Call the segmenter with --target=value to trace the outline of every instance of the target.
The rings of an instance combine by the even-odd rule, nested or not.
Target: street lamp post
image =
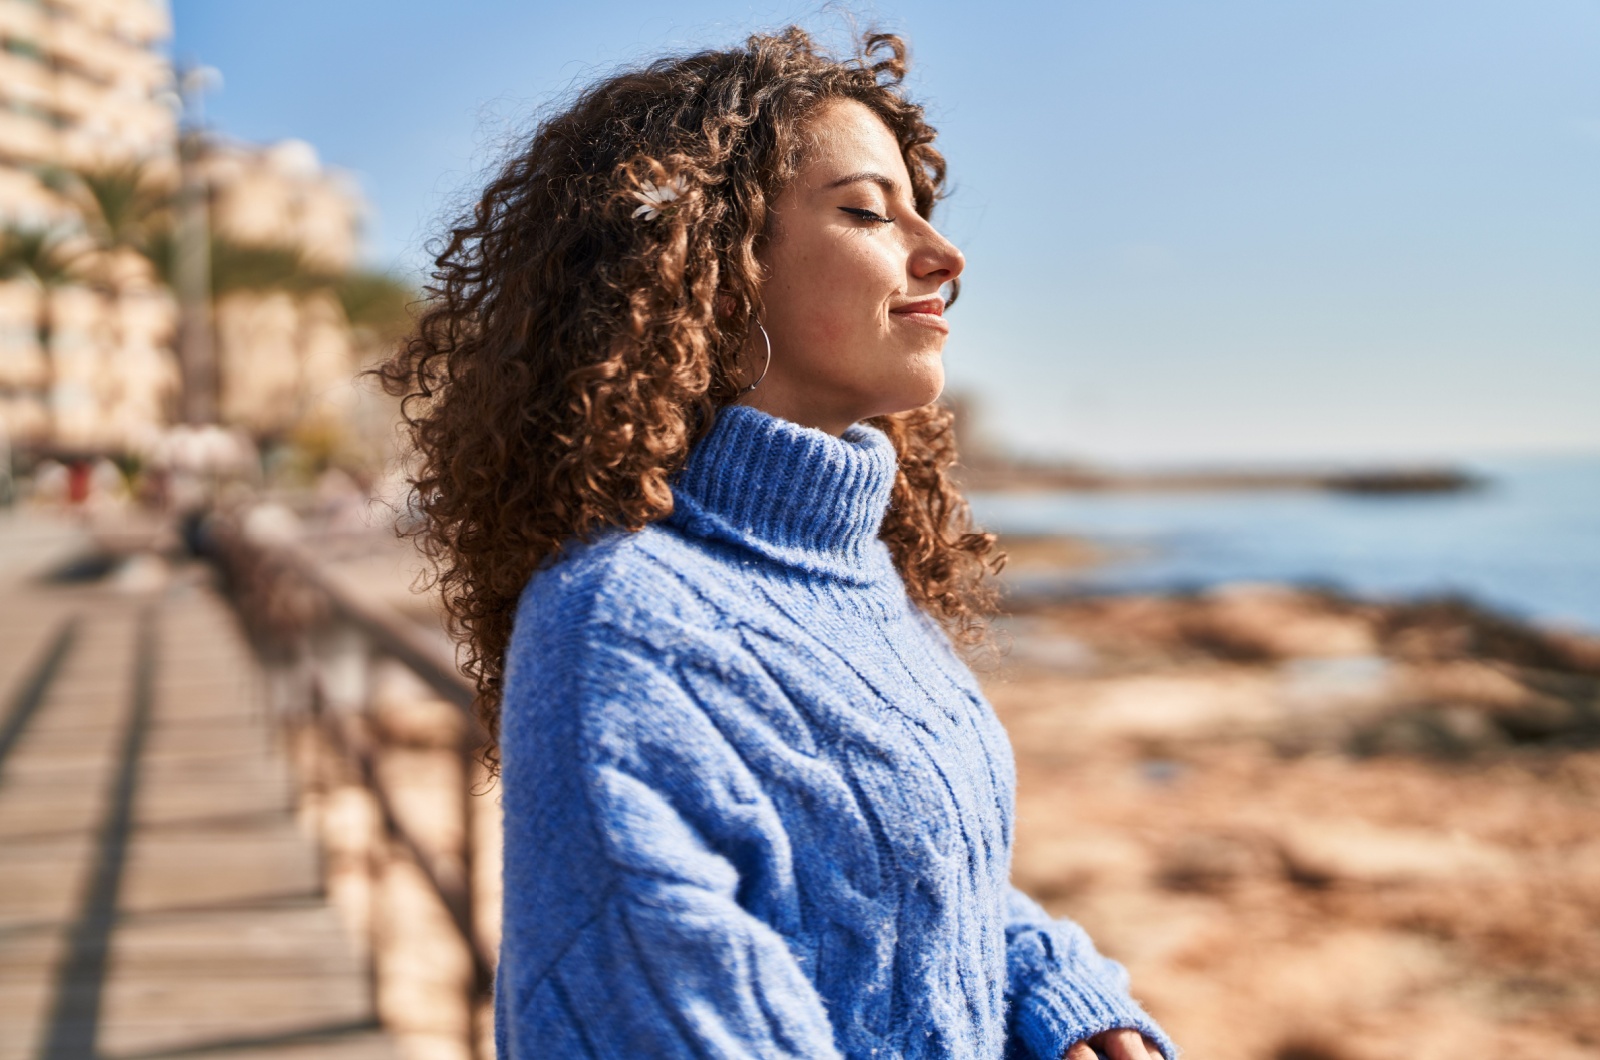
[[[178,142],[181,180],[174,244],[173,278],[179,305],[178,350],[182,381],[181,418],[191,426],[215,423],[218,415],[219,382],[212,316],[208,189],[201,164],[204,133],[203,95],[221,81],[215,68],[200,66],[180,70],[177,79],[183,109]]]

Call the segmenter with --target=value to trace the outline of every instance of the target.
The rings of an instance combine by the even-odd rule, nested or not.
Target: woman
[[[495,1023],[502,1058],[585,1057],[1115,1057],[1175,1056],[1170,1043],[1127,994],[1125,974],[1069,922],[1055,921],[1008,884],[1015,771],[1005,733],[951,644],[976,644],[992,608],[993,537],[972,532],[963,500],[945,478],[954,457],[949,414],[931,404],[941,390],[945,292],[953,296],[963,257],[928,221],[945,173],[921,110],[900,95],[906,50],[895,36],[869,35],[856,59],[835,61],[793,28],[731,50],[662,61],[593,86],[509,161],[438,257],[433,296],[406,351],[387,367],[425,463],[416,483],[425,527],[504,768],[506,892]]]

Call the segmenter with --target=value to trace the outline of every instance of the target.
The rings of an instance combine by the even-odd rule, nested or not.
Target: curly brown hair
[[[469,214],[454,224],[438,254],[417,325],[406,343],[378,371],[388,392],[403,398],[404,421],[421,462],[412,483],[421,520],[413,536],[430,559],[489,733],[496,737],[506,652],[518,597],[534,570],[567,542],[606,527],[640,528],[673,512],[672,479],[720,409],[738,398],[741,348],[760,307],[761,270],[756,257],[767,231],[770,206],[804,160],[806,121],[828,100],[857,100],[882,119],[902,147],[918,212],[926,218],[944,192],[945,164],[921,108],[902,96],[907,47],[897,35],[866,33],[853,58],[835,59],[797,27],[749,37],[741,47],[664,59],[590,86],[567,110],[545,121],[500,169]],[[947,476],[956,456],[950,410],[931,405],[869,421],[891,438],[900,460],[892,501],[881,531],[911,597],[961,644],[978,644],[998,602],[987,576],[1003,563],[992,535],[974,531],[965,500]],[[652,224],[632,220],[642,186],[672,180],[683,190]]]

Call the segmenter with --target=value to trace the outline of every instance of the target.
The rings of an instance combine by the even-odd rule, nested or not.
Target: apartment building
[[[356,364],[350,329],[337,298],[329,289],[250,289],[218,290],[214,314],[219,380],[218,404],[222,420],[260,437],[275,437],[310,416],[338,414],[339,405],[351,399],[351,380]],[[266,146],[216,140],[209,145],[200,164],[211,192],[211,219],[216,232],[237,244],[284,248],[298,254],[308,271],[324,276],[340,275],[356,263],[363,206],[360,190],[350,178],[321,164],[312,145],[294,139]]]
[[[170,67],[160,48],[170,34],[170,16],[162,0],[0,0],[0,226],[68,233],[81,218],[70,199],[52,190],[45,176],[51,170],[104,169],[141,160],[174,170],[176,134]],[[175,312],[170,296],[133,257],[99,263],[93,283],[88,282],[84,241],[74,248],[78,282],[43,287],[27,277],[0,283],[0,419],[13,437],[26,442],[49,441],[62,449],[124,448],[163,418],[178,376],[169,344]],[[47,329],[48,350],[39,341]]]
[[[0,429],[22,445],[68,453],[139,450],[175,418],[181,375],[174,350],[178,313],[174,296],[146,257],[128,248],[113,255],[95,250],[85,203],[62,191],[50,173],[107,171],[138,162],[153,182],[174,190],[178,182],[178,106],[172,67],[163,49],[173,29],[165,0],[0,0],[0,226],[15,231],[49,231],[64,238],[74,268],[62,283],[42,285],[25,270],[0,281]],[[223,422],[264,437],[278,435],[347,386],[354,366],[348,325],[332,292],[219,288],[214,317],[219,409]],[[319,274],[337,274],[354,264],[364,203],[354,182],[321,164],[311,146],[294,140],[262,147],[209,136],[199,164],[209,195],[212,232],[234,243],[288,249]]]

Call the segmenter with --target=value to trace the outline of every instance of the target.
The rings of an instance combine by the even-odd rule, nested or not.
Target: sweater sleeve
[[[1058,1060],[1073,1044],[1114,1028],[1136,1029],[1156,1043],[1167,1060],[1177,1060],[1177,1048],[1128,993],[1128,975],[1121,965],[1099,953],[1082,927],[1069,920],[1056,919],[1020,890],[1012,887],[1008,890],[1006,939],[1007,945],[1008,1056],[1028,1060]]]
[[[834,1033],[821,999],[783,935],[741,905],[764,865],[790,854],[774,815],[676,667],[672,645],[643,645],[613,631],[575,639],[538,661],[539,679],[517,681],[509,691],[502,744],[506,773],[506,907],[496,1000],[499,1055],[506,1060],[535,1060],[546,1057],[838,1058]],[[559,736],[563,717],[575,718],[570,744]]]

